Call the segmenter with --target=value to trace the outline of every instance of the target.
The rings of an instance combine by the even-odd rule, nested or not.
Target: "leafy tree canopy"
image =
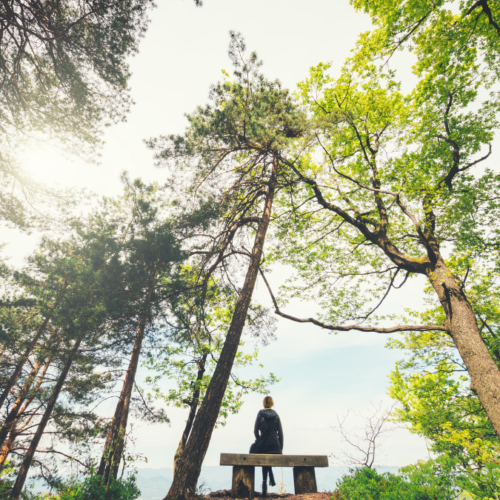
[[[287,216],[282,218],[280,238],[286,244],[276,248],[276,254],[293,264],[313,296],[319,296],[325,308],[327,320],[338,325],[347,320],[362,321],[370,315],[372,310],[391,288],[398,286],[414,273],[422,273],[428,258],[429,236],[436,238],[436,245],[446,245],[449,252],[466,250],[484,258],[495,257],[495,251],[486,257],[484,251],[496,249],[498,236],[497,217],[499,206],[490,189],[500,181],[500,176],[487,168],[476,173],[472,170],[484,157],[497,125],[497,105],[489,101],[483,102],[475,113],[467,108],[475,102],[479,81],[472,67],[458,77],[443,75],[441,90],[430,88],[423,82],[408,96],[403,95],[393,72],[380,73],[374,65],[349,61],[338,78],[330,77],[328,65],[321,64],[311,70],[310,78],[300,85],[301,95],[315,116],[316,128],[309,155],[299,156],[296,166],[298,176],[313,181],[290,189],[280,200]]]
[[[154,6],[153,0],[48,0],[43,2],[30,0],[4,0],[0,4],[0,218],[21,227],[31,224],[37,212],[32,205],[38,206],[45,197],[39,195],[51,195],[54,203],[58,201],[57,193],[30,178],[21,168],[17,152],[26,141],[49,139],[64,146],[65,151],[71,151],[89,159],[101,142],[102,127],[124,119],[132,103],[128,83],[130,76],[128,58],[138,51],[139,42],[148,27],[148,10]],[[72,198],[65,196],[65,204]]]
[[[500,7],[495,0],[439,0],[435,2],[428,0],[419,1],[415,0],[351,0],[351,4],[358,10],[363,10],[369,14],[375,27],[371,32],[363,34],[360,39],[360,46],[367,57],[381,57],[384,61],[391,57],[397,50],[408,49],[417,56],[418,61],[414,69],[418,76],[435,73],[438,69],[455,73],[459,68],[472,63],[498,81],[499,77],[500,37]]]

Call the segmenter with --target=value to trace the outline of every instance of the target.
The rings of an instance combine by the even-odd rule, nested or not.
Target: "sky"
[[[222,79],[221,70],[231,71],[227,54],[230,30],[241,32],[249,50],[255,50],[264,62],[263,71],[270,78],[279,78],[290,90],[307,77],[309,68],[321,62],[331,61],[333,74],[338,71],[354,45],[359,34],[370,29],[370,19],[362,13],[356,13],[347,0],[205,0],[203,8],[196,8],[191,0],[157,0],[158,7],[152,11],[150,28],[140,45],[140,52],[130,61],[133,74],[130,83],[135,104],[127,120],[106,130],[104,146],[99,164],[90,164],[46,148],[26,150],[24,157],[26,167],[35,177],[63,187],[84,187],[99,195],[113,196],[121,193],[120,173],[126,170],[134,177],[162,182],[166,172],[154,167],[152,158],[143,141],[161,134],[182,133],[187,123],[184,114],[207,102],[210,85]],[[260,360],[265,369],[252,368],[240,375],[247,376],[272,372],[282,380],[271,390],[285,430],[285,454],[336,454],[344,446],[338,434],[332,429],[338,416],[351,412],[346,424],[353,429],[360,423],[352,412],[369,412],[372,404],[392,405],[387,395],[388,374],[402,354],[385,348],[387,336],[355,332],[331,335],[312,325],[295,324],[280,318],[275,341],[260,350]],[[181,435],[187,410],[169,408],[170,426],[134,422],[135,452],[149,460],[137,463],[139,467],[171,467],[174,453]],[[263,396],[250,394],[238,415],[230,417],[226,426],[215,430],[204,465],[218,465],[220,452],[246,452],[253,441],[253,424]],[[389,435],[381,456],[376,459],[380,465],[406,465],[428,456],[425,441],[399,428]],[[3,227],[0,240],[7,243],[3,253],[13,266],[21,266],[38,241],[39,234],[28,235]],[[383,312],[401,313],[404,307],[422,308],[422,282],[416,279],[387,302]],[[398,55],[391,63],[403,80],[403,89],[409,88],[414,80],[410,72],[411,58]],[[317,311],[314,304],[295,301],[287,307],[297,316],[310,317]],[[276,289],[286,278],[289,270],[280,267],[271,275],[271,285]],[[269,296],[260,282],[254,298],[270,307]]]

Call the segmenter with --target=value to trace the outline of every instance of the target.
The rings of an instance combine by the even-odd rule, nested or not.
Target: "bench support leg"
[[[232,498],[248,498],[249,500],[253,500],[255,488],[255,466],[233,466],[232,489]]]
[[[293,470],[295,495],[313,493],[317,493],[317,485],[315,475],[315,471],[314,467],[305,467],[302,466],[298,467],[294,467]]]

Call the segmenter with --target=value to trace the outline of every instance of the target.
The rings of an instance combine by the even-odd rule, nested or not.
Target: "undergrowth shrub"
[[[130,476],[124,479],[112,480],[108,492],[103,482],[103,478],[93,473],[82,481],[72,479],[62,488],[59,494],[58,500],[135,500],[139,497],[141,493],[136,484],[136,480],[135,476]]]
[[[447,481],[444,482],[427,474],[423,479],[422,474],[418,477],[414,474],[397,475],[389,473],[379,473],[374,469],[365,467],[351,470],[349,475],[344,476],[337,482],[337,488],[332,495],[332,499],[337,500],[448,500],[463,498]]]
[[[109,490],[107,490],[102,477],[95,474],[92,470],[90,475],[81,480],[73,478],[62,484],[57,493],[50,494],[44,493],[35,494],[25,490],[21,496],[22,500],[134,500],[138,499],[141,493],[136,484],[136,479],[134,475],[123,479],[113,480],[110,485]]]

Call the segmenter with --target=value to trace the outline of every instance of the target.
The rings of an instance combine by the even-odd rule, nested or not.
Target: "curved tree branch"
[[[272,300],[275,308],[275,313],[280,316],[295,322],[304,323],[311,323],[324,329],[335,331],[349,331],[354,330],[364,332],[371,332],[383,334],[388,334],[397,332],[412,331],[448,331],[443,325],[398,325],[386,328],[369,326],[365,327],[358,325],[348,325],[344,326],[338,325],[330,325],[319,321],[313,318],[298,318],[281,312],[271,288],[261,268],[259,269],[260,273],[263,278]]]

